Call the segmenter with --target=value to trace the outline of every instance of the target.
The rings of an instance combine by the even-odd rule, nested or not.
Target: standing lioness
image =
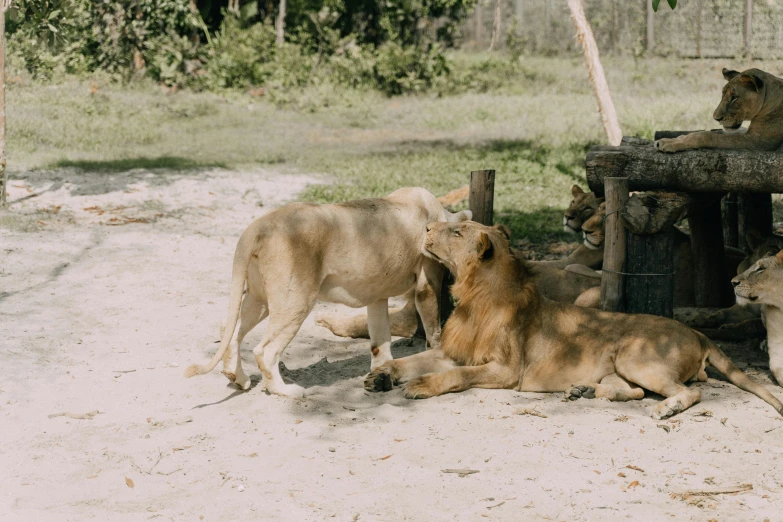
[[[524,264],[510,253],[507,235],[499,229],[467,222],[457,224],[435,223],[430,225],[425,244],[427,251],[453,271],[456,281],[451,290],[458,305],[443,329],[440,349],[386,362],[368,375],[364,386],[370,390],[389,390],[394,382],[406,381],[405,396],[411,398],[423,398],[472,388],[513,388],[521,391],[542,392],[566,391],[569,397],[601,397],[616,401],[641,399],[646,389],[668,397],[653,409],[652,417],[662,419],[681,412],[700,400],[700,391],[682,384],[692,379],[706,380],[705,366],[709,362],[737,386],[760,397],[783,415],[783,404],[762,386],[752,381],[728,359],[724,353],[706,337],[673,320],[654,316],[611,313],[553,302],[539,295]]]
[[[439,263],[424,255],[423,248],[427,225],[432,222],[471,219],[469,210],[454,214],[446,211],[432,194],[421,188],[403,188],[384,198],[360,200],[335,205],[289,204],[254,221],[241,235],[234,256],[227,321],[219,349],[207,366],[193,365],[186,370],[187,377],[211,371],[222,357],[225,375],[243,389],[250,388],[250,380],[242,369],[239,347],[246,334],[269,315],[270,320],[262,340],[253,351],[264,380],[263,385],[272,393],[301,397],[304,391],[299,385],[284,383],[279,372],[280,355],[293,338],[318,299],[355,307],[367,306],[372,355],[371,369],[391,358],[388,298],[415,289],[415,301],[431,346],[438,347],[440,335],[438,305],[443,269]],[[235,370],[229,360],[236,356]],[[241,302],[241,323],[237,326]]]

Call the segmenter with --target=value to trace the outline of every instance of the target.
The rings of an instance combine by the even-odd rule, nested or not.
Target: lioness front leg
[[[707,148],[716,149],[742,149],[765,150],[774,150],[780,145],[778,141],[766,139],[758,136],[745,134],[727,134],[719,132],[700,131],[673,138],[663,138],[655,142],[655,148],[663,152],[675,152],[687,150]]]
[[[404,391],[406,398],[413,399],[421,399],[454,392],[458,392],[473,388],[500,389],[509,389],[517,385],[519,378],[518,374],[502,364],[495,362],[477,366],[467,366],[457,367],[442,373],[430,373],[409,381],[405,386]]]
[[[389,319],[388,299],[381,299],[367,306],[368,315],[367,315],[371,349],[371,369],[375,369],[382,364],[392,359],[391,348],[391,339]]]
[[[390,391],[394,385],[405,382],[425,374],[435,372],[443,372],[455,367],[457,365],[439,349],[432,349],[403,358],[389,361],[370,372],[365,379],[364,386],[368,391]]]
[[[418,278],[415,291],[415,306],[421,318],[426,335],[428,348],[435,349],[440,347],[441,326],[440,321],[440,296],[444,270],[441,265],[431,260],[425,260]]]

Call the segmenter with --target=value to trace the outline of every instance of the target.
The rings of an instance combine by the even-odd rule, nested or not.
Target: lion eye
[[[454,232],[454,236],[459,237],[461,237],[461,234],[459,230],[455,230]]]
[[[756,273],[760,273],[764,271],[765,271],[765,267],[761,266],[759,266],[753,271]]]

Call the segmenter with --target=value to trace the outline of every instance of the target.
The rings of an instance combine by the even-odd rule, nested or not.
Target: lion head
[[[584,237],[584,246],[592,250],[597,250],[603,247],[604,239],[604,230],[606,211],[606,205],[603,201],[592,216],[582,224],[582,229]]]
[[[765,257],[773,256],[783,249],[783,237],[774,235],[767,237],[763,237],[757,230],[749,230],[746,236],[746,241],[751,252],[738,266],[737,270],[737,274],[741,274],[757,261]]]
[[[779,251],[776,255],[762,258],[755,262],[749,269],[732,279],[737,303],[741,305],[753,304],[766,304],[776,306],[783,306],[783,251]]]
[[[593,192],[585,192],[577,185],[573,185],[571,190],[573,198],[564,214],[563,223],[565,232],[578,233],[583,228],[583,223],[593,215],[604,200],[603,198],[597,198]]]
[[[510,230],[502,224],[489,227],[473,222],[467,222],[451,223],[436,222],[428,224],[425,245],[426,251],[434,258],[446,266],[456,277],[460,277],[460,270],[492,257],[495,250],[499,248],[506,251],[510,251]]]
[[[714,119],[720,123],[726,132],[734,132],[739,130],[743,122],[752,120],[759,112],[764,104],[764,83],[761,78],[762,72],[757,69],[751,69],[741,72],[730,70],[723,68],[723,77],[729,82],[723,88],[721,101],[713,114]]]

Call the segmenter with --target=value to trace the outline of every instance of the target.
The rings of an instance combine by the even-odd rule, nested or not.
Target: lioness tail
[[[227,320],[223,329],[220,347],[208,364],[204,365],[193,364],[188,367],[183,375],[187,378],[207,373],[213,370],[224,355],[229,346],[238,321],[241,302],[247,275],[247,271],[256,237],[255,228],[251,226],[240,236],[233,261]]]
[[[736,367],[726,354],[716,345],[711,341],[701,334],[699,334],[702,344],[707,343],[709,352],[708,353],[707,361],[727,378],[734,385],[757,396],[772,406],[779,414],[783,415],[783,404],[762,385],[751,380],[743,371]]]

